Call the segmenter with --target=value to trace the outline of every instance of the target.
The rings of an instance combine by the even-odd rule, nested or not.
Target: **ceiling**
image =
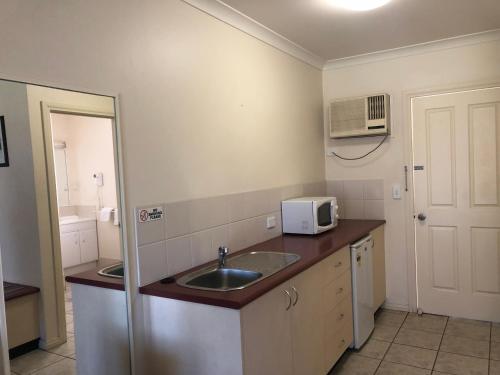
[[[500,28],[500,0],[392,0],[389,4],[374,10],[362,12],[354,12],[332,7],[326,0],[223,0],[224,3],[253,19],[309,51],[326,60],[336,59],[458,36],[486,31]]]

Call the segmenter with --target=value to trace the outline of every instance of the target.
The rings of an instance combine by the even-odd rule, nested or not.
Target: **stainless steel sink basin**
[[[218,291],[227,291],[245,288],[270,276],[301,259],[299,255],[290,253],[270,252],[251,252],[231,257],[227,257],[224,268],[219,268],[213,265],[190,273],[177,280],[177,284],[186,287],[198,289]]]
[[[119,263],[104,268],[98,271],[98,274],[102,276],[110,277],[115,278],[123,278],[124,276],[124,267],[123,263]]]
[[[212,289],[219,289],[223,290],[230,289],[239,288],[252,282],[262,277],[262,273],[258,272],[237,269],[225,268],[217,268],[217,269],[206,272],[190,280],[186,284],[193,287],[200,287]]]

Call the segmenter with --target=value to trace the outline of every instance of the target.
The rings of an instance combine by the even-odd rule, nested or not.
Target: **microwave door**
[[[327,227],[331,225],[332,225],[333,221],[332,212],[332,207],[331,202],[326,202],[319,206],[317,210],[317,219],[318,227]]]

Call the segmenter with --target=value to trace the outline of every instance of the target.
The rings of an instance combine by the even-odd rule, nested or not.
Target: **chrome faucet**
[[[220,268],[224,268],[225,266],[225,259],[229,251],[227,247],[223,246],[220,246],[218,250],[218,267]]]

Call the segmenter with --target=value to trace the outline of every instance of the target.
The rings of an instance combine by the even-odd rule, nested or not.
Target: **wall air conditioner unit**
[[[386,135],[390,134],[390,96],[387,94],[381,94],[372,96],[335,100],[330,103],[330,138],[360,137],[365,136]]]

